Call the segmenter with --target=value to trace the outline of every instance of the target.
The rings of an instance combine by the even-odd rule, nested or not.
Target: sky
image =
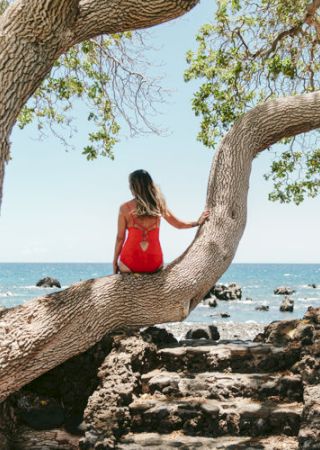
[[[192,95],[196,88],[196,83],[183,83],[183,73],[186,67],[185,56],[187,50],[196,48],[195,35],[200,26],[212,18],[212,0],[203,0],[195,9],[183,17],[150,29],[150,38],[155,48],[152,57],[162,66],[156,69],[164,76],[162,83],[164,87],[173,91],[156,122],[168,131],[165,136],[150,135],[133,138],[125,137],[115,146],[115,161],[104,157],[89,163],[80,152],[87,141],[88,126],[84,118],[86,109],[80,104],[76,103],[74,114],[80,131],[74,139],[76,150],[66,152],[60,141],[51,136],[45,140],[36,140],[37,132],[33,126],[20,130],[16,127],[11,135],[12,149],[12,159],[7,167],[0,221],[0,262],[111,262],[113,258],[118,209],[120,204],[131,199],[128,183],[128,174],[134,170],[142,168],[150,172],[155,182],[160,185],[170,209],[180,218],[188,221],[197,220],[205,205],[207,182],[213,153],[196,140],[199,123],[191,109]],[[268,202],[267,195],[272,185],[263,179],[272,159],[272,152],[266,152],[254,160],[249,192],[247,226],[233,262],[258,263],[320,263],[319,231],[320,227],[320,199],[309,199],[299,206]],[[165,261],[168,262],[180,255],[193,239],[196,229],[177,230],[162,220],[160,235]]]

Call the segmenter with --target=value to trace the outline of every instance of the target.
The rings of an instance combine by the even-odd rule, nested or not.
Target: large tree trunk
[[[0,321],[0,398],[4,399],[8,394],[69,358],[85,350],[103,337],[108,332],[124,328],[145,326],[160,323],[183,320],[230,265],[245,227],[247,198],[252,160],[257,154],[282,138],[294,135],[320,127],[320,92],[300,96],[283,98],[260,105],[242,117],[223,139],[215,156],[209,178],[206,206],[211,210],[210,218],[199,230],[193,242],[181,256],[162,271],[151,275],[138,275],[130,274],[110,276],[78,283],[63,291],[30,301],[26,304],[4,311]]]
[[[10,146],[9,139],[11,132],[21,108],[31,96],[51,69],[55,60],[72,46],[82,41],[104,33],[114,33],[129,30],[149,27],[175,18],[185,13],[195,6],[199,0],[54,0],[47,1],[31,0],[16,0],[5,12],[0,18],[0,175],[0,207],[1,204],[5,166],[10,157]]]

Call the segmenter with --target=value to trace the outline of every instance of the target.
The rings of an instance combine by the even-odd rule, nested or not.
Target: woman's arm
[[[118,226],[116,240],[114,252],[113,265],[113,272],[114,274],[118,273],[119,269],[118,264],[118,258],[120,254],[123,244],[125,240],[126,224],[126,220],[125,216],[123,212],[123,207],[121,206],[119,210],[118,221]]]
[[[162,214],[164,218],[168,223],[176,228],[181,229],[189,228],[198,226],[203,224],[208,218],[209,214],[209,210],[205,210],[201,215],[197,221],[190,222],[186,222],[179,219],[168,209],[167,209],[165,213]]]

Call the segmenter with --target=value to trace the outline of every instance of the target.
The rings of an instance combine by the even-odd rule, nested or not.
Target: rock
[[[215,296],[211,294],[211,295],[207,297],[203,300],[203,304],[211,307],[216,307],[218,305],[217,300]]]
[[[275,295],[291,295],[296,291],[291,288],[287,287],[279,287],[275,289],[274,292]]]
[[[230,314],[228,313],[222,313],[219,315],[223,318],[229,318],[230,316]]]
[[[264,311],[269,311],[269,305],[260,305],[256,307],[255,306],[255,310]]]
[[[319,385],[305,387],[303,396],[304,398],[304,406],[302,416],[302,421],[298,437],[299,439],[299,449],[315,449],[315,450],[320,448],[320,393]]]
[[[147,341],[139,335],[128,336],[115,338],[114,346],[110,354],[107,355],[99,369],[98,375],[100,380],[98,387],[89,398],[84,413],[83,425],[86,431],[85,436],[80,439],[79,444],[80,449],[107,449],[115,448],[115,442],[118,436],[128,431],[131,424],[130,412],[128,406],[134,400],[140,381],[141,372],[155,369],[157,348],[154,344]],[[151,333],[155,333],[154,329]],[[149,402],[150,407],[152,402]]]
[[[208,303],[210,307],[217,307],[217,302],[216,298],[210,298]]]
[[[294,301],[291,299],[285,296],[280,306],[280,311],[285,312],[292,312],[294,308]]]
[[[57,279],[50,277],[45,277],[37,282],[36,286],[39,287],[45,287],[43,288],[54,287],[61,288],[61,284],[60,283]]]
[[[220,335],[218,330],[216,326],[214,325],[210,325],[207,327],[197,328],[188,330],[186,334],[186,339],[197,339],[218,340],[220,339]]]
[[[142,338],[147,342],[153,343],[160,347],[173,345],[178,343],[177,339],[173,336],[174,335],[166,330],[166,329],[153,326],[151,326],[142,331],[141,334]]]
[[[316,308],[309,306],[311,307],[308,307],[307,311],[304,316],[304,319],[309,321],[317,325],[320,325],[320,307]]]
[[[315,327],[307,321],[301,320],[282,320],[280,321],[275,321],[270,324],[266,326],[263,333],[258,334],[254,340],[256,342],[261,342],[270,343],[276,346],[284,346],[291,342],[295,341],[303,345],[308,345],[313,343]]]
[[[249,297],[245,297],[247,298],[244,300],[248,301],[252,301],[253,299]]]
[[[149,380],[148,387],[150,392],[153,393],[157,391],[161,392],[166,395],[178,392],[178,385],[180,380],[180,376],[175,373],[162,373],[156,375]]]
[[[311,384],[313,385],[320,384],[320,345],[310,345],[303,350],[301,359],[292,366],[292,372],[300,375],[305,385]]]
[[[232,284],[226,285],[218,284],[212,287],[210,291],[206,294],[205,298],[207,299],[213,296],[217,298],[219,300],[230,300],[241,299],[242,297],[242,290],[240,286],[235,283],[230,283]]]
[[[314,283],[310,284],[308,284],[308,286],[313,288],[316,289],[317,287],[318,286]]]
[[[269,450],[298,450],[298,445],[296,441],[296,436],[270,436],[263,438],[249,438],[246,436],[230,436],[214,437],[192,436],[175,432],[168,434],[151,433],[144,432],[140,433],[130,433],[122,437],[117,450],[171,450],[169,449],[193,450],[197,449],[204,450],[214,449],[225,450],[256,450],[260,449]]]
[[[16,425],[6,400],[0,405],[0,450],[8,450],[2,447],[2,430],[9,431],[9,441],[13,449],[64,449],[99,450],[115,448],[126,450],[154,449],[161,450],[172,448],[234,449],[297,450],[299,437],[300,449],[317,449],[319,441],[320,408],[319,404],[320,360],[320,340],[316,336],[320,328],[320,308],[309,308],[303,320],[277,321],[267,326],[261,337],[269,343],[255,343],[248,341],[212,340],[216,327],[199,327],[189,331],[205,331],[210,340],[188,340],[161,348],[166,338],[171,342],[170,333],[162,333],[163,329],[152,327],[139,333],[128,333],[124,336],[114,335],[107,351],[102,351],[101,342],[87,352],[87,356],[79,355],[63,364],[71,364],[67,374],[58,367],[33,382],[11,396],[16,399],[23,414],[32,406],[52,407],[53,414],[41,417],[51,426],[58,426],[62,413],[66,417],[69,394],[77,407],[81,396],[82,425],[78,427],[78,445],[69,445],[69,437],[62,442],[61,425],[65,427],[66,421],[51,431],[53,438],[41,431],[35,432],[23,422]],[[8,412],[4,422],[1,413],[5,408]],[[81,390],[75,392],[77,382]]]

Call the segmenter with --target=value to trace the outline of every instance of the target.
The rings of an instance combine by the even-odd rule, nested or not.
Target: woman
[[[152,273],[163,267],[163,255],[159,240],[159,234],[160,220],[161,216],[170,224],[177,228],[189,228],[201,225],[208,217],[210,211],[204,211],[196,222],[184,222],[175,217],[167,207],[163,196],[159,188],[154,183],[148,172],[144,170],[136,170],[129,175],[129,184],[133,199],[121,205],[118,218],[118,229],[115,247],[113,265],[113,273],[127,273],[132,272],[145,273],[147,272]],[[128,230],[127,240],[126,238],[126,230]]]

